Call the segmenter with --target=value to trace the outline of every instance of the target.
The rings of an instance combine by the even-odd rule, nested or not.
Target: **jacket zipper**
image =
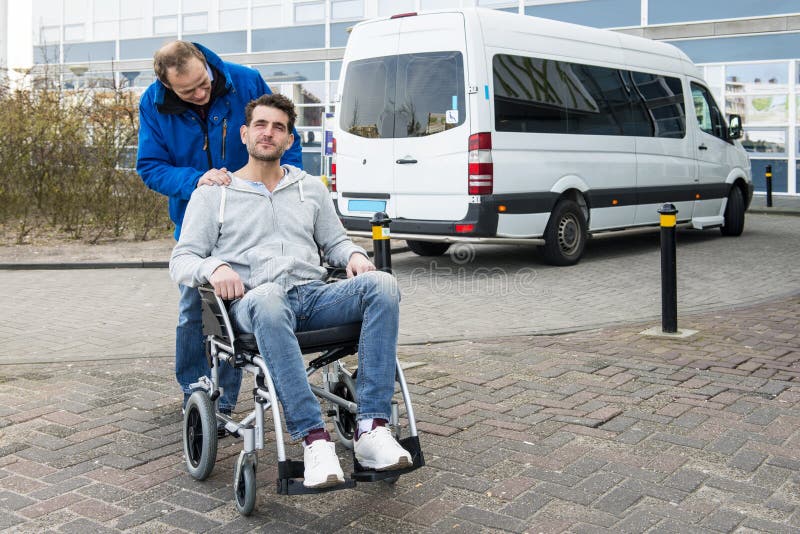
[[[222,163],[224,166],[225,160],[226,135],[227,133],[227,118],[225,118],[224,120],[223,118],[222,137],[222,148],[221,153]]]

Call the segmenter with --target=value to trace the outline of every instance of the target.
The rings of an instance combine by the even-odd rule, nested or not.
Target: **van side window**
[[[618,69],[556,61],[555,60],[498,54],[493,59],[495,126],[497,131],[599,135],[611,135],[682,138],[685,134],[685,117],[680,79],[658,75],[632,72]]]
[[[695,112],[700,129],[705,132],[721,139],[726,139],[726,127],[721,113],[709,91],[704,87],[694,82],[691,83],[692,96]]]
[[[653,126],[654,131],[648,135],[657,137],[680,138],[685,137],[685,114],[682,85],[680,79],[651,73],[630,72],[630,76],[637,94]]]
[[[428,136],[454,128],[464,123],[466,116],[463,58],[460,52],[448,51],[390,56],[354,61],[348,65],[342,95],[340,125],[342,129],[358,136],[372,138],[399,138]]]

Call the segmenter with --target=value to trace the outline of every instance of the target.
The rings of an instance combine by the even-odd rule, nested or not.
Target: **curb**
[[[143,268],[166,269],[170,266],[168,261],[133,261],[129,262],[67,262],[45,263],[0,263],[0,271],[29,270],[59,270],[122,269]],[[410,250],[408,247],[401,247],[396,249],[392,249],[392,254],[396,254],[406,252]],[[370,258],[375,254],[371,251],[367,251]]]
[[[66,270],[89,269],[116,269],[139,268],[168,268],[170,262],[160,261],[136,261],[134,262],[75,262],[65,263],[61,262],[57,263],[16,263],[0,264],[0,270]]]
[[[772,214],[779,215],[796,216],[800,216],[800,210],[796,209],[774,208],[761,207],[753,208],[752,207],[747,210],[747,213],[762,214]]]

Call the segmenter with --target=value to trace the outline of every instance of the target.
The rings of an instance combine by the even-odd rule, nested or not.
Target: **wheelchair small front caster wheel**
[[[252,513],[255,507],[256,497],[256,487],[255,464],[243,461],[244,457],[241,455],[234,470],[234,494],[237,511],[242,515],[248,516]]]
[[[205,391],[195,391],[189,398],[186,404],[183,422],[183,443],[184,453],[187,469],[192,477],[198,480],[204,480],[210,475],[215,463],[217,451],[217,431],[216,418],[213,406]]]

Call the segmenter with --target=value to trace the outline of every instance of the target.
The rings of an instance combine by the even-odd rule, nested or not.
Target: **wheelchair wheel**
[[[215,464],[217,449],[217,437],[216,418],[213,406],[205,391],[195,391],[189,398],[186,404],[183,425],[183,446],[187,469],[192,477],[198,480],[205,480],[210,474]]]
[[[352,449],[357,426],[356,415],[351,413],[342,407],[336,406],[336,413],[334,417],[334,427],[340,443],[348,449]],[[342,372],[341,378],[344,380],[338,382],[333,389],[334,394],[346,400],[357,403],[355,388],[356,371],[351,375]]]
[[[255,507],[256,495],[256,485],[255,466],[249,463],[245,463],[234,470],[235,479],[233,484],[236,507],[241,515],[248,516],[252,513]]]

